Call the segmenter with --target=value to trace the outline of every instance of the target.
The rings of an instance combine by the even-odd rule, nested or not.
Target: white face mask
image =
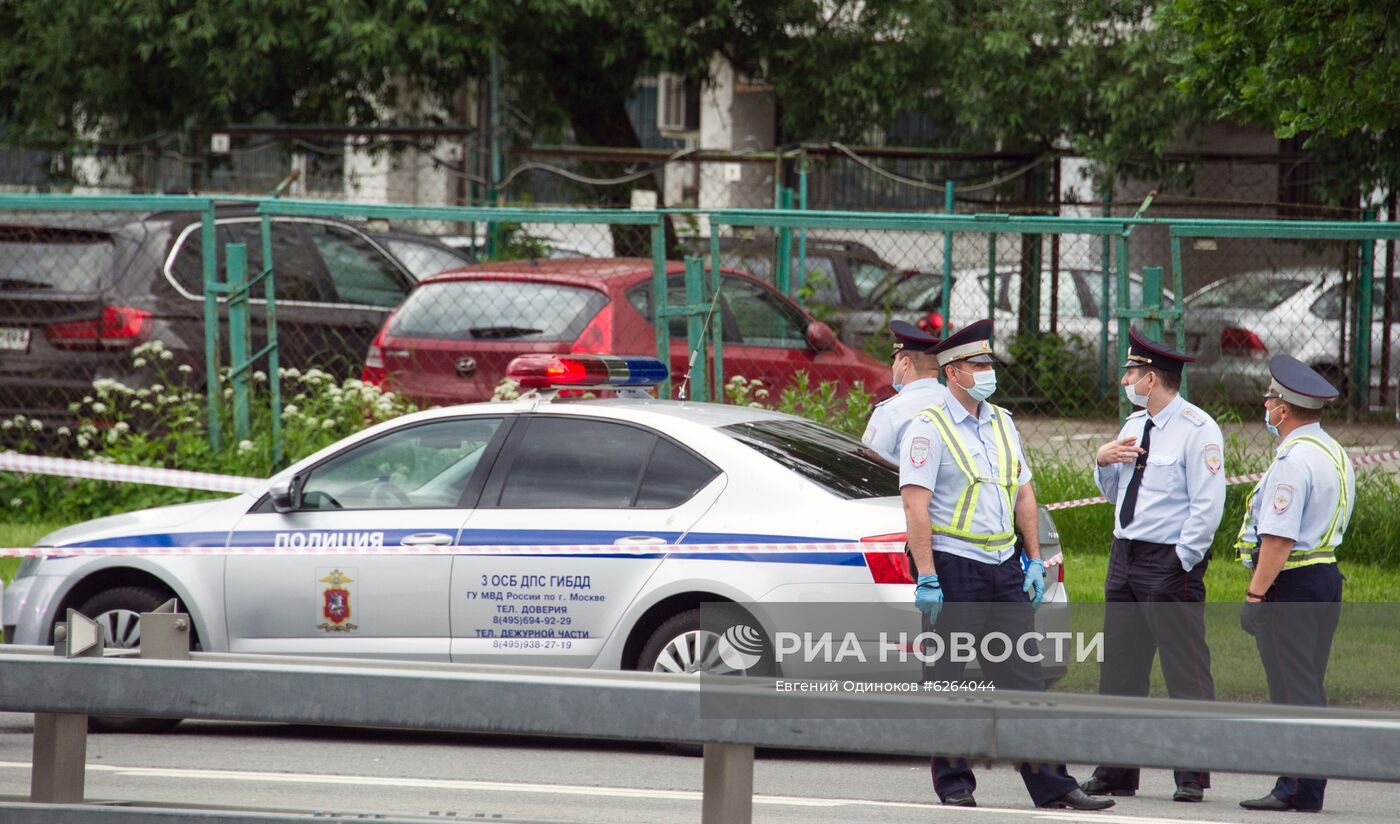
[[[969,374],[973,376],[973,385],[969,387],[963,386],[960,380],[959,385],[974,399],[978,401],[986,401],[996,390],[996,375],[995,370],[986,370]],[[958,370],[961,374],[964,370]]]
[[[897,393],[901,391],[907,383],[904,379],[907,378],[907,374],[902,374],[902,367],[908,364],[908,358],[904,357],[899,357],[894,363],[892,369],[892,386]]]
[[[1124,386],[1124,391],[1127,398],[1132,405],[1146,408],[1151,392],[1150,388],[1147,394],[1140,394],[1137,390],[1137,386],[1148,377],[1145,376],[1134,383]]]
[[[1266,405],[1264,419],[1266,426],[1266,428],[1272,437],[1276,438],[1280,436],[1278,425],[1271,423],[1271,412]]]

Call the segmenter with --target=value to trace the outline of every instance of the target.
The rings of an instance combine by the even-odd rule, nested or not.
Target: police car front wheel
[[[93,619],[102,628],[105,646],[109,648],[134,648],[140,645],[139,617],[141,613],[153,611],[169,599],[169,595],[149,587],[127,586],[105,590],[90,598],[78,608],[78,612]],[[95,732],[149,733],[166,731],[176,726],[180,719],[93,716],[89,718],[89,729]]]

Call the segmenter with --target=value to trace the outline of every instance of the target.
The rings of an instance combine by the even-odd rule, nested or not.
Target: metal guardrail
[[[0,711],[36,713],[31,803],[60,805],[82,803],[87,714],[352,726],[663,742],[704,742],[703,819],[706,824],[751,822],[754,747],[787,748],[927,756],[934,753],[977,760],[1127,764],[1168,768],[1185,763],[1211,770],[1400,782],[1400,714],[1316,709],[1280,708],[1280,718],[1260,717],[1258,705],[1000,691],[978,699],[939,694],[781,693],[768,681],[522,667],[187,652],[187,616],[173,613],[173,601],[160,612],[142,615],[142,656],[104,654],[97,625],[70,610],[68,625],[59,627],[57,647],[1,647]],[[708,718],[701,710],[702,689],[721,696],[731,712]]]
[[[71,804],[0,803],[0,824],[81,824],[86,821],[101,824],[186,824],[190,822],[208,822],[212,824],[289,824],[294,821],[310,824],[363,824],[366,820],[379,824],[422,824],[429,822],[473,819],[407,817],[324,813],[320,812],[297,813],[238,811],[209,808],[94,806]],[[522,819],[503,819],[492,816],[492,824],[532,824]]]

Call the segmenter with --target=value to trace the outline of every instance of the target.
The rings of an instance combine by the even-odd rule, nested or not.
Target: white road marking
[[[228,770],[134,767],[88,764],[87,773],[101,772],[135,778],[163,778],[266,783],[344,785],[514,793],[701,802],[702,793],[697,791],[442,779],[406,778]],[[1219,824],[1219,821],[1127,815],[1110,812],[1083,813],[1066,810],[985,807],[969,808],[945,807],[932,802],[923,803],[834,798],[811,798],[755,794],[754,804],[781,806],[835,808],[845,806],[918,810],[953,815],[1009,815],[1047,821],[1091,821],[1109,824]],[[31,769],[28,762],[0,761],[0,769]]]

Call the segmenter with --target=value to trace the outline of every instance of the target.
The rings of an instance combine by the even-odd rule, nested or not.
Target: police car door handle
[[[452,536],[444,533],[418,533],[404,537],[399,544],[405,546],[426,545],[447,546],[452,543]]]
[[[665,538],[650,536],[628,536],[619,538],[614,541],[614,545],[642,546],[665,545],[669,543]]]

